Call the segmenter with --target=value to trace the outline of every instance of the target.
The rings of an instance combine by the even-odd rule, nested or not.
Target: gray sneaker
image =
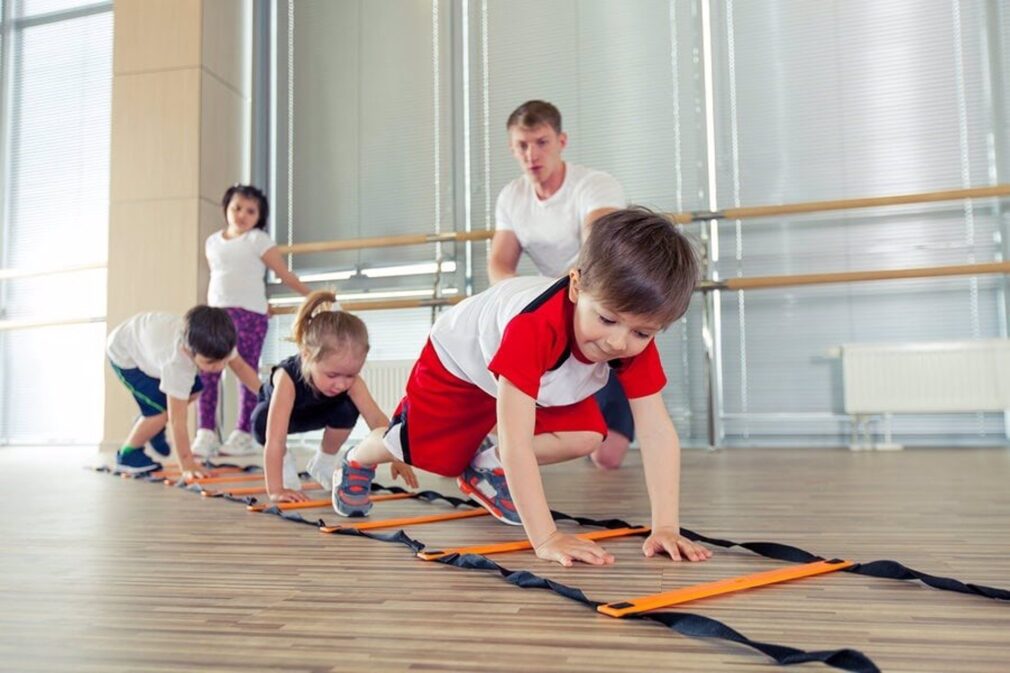
[[[457,484],[462,492],[472,497],[496,518],[509,525],[522,526],[522,521],[513,503],[503,469],[481,469],[469,465],[457,479]]]
[[[340,467],[333,475],[333,487],[331,495],[332,506],[337,514],[346,517],[360,517],[367,516],[373,506],[370,499],[371,485],[375,475],[375,467],[364,465],[352,460],[348,460],[346,454],[342,458]]]

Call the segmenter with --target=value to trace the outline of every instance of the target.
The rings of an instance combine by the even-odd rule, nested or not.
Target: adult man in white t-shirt
[[[518,107],[507,119],[510,150],[524,173],[503,188],[497,199],[495,226],[488,263],[488,274],[491,284],[515,276],[520,257],[524,251],[542,275],[553,277],[563,277],[576,262],[581,245],[595,219],[626,205],[621,185],[609,174],[565,162],[561,155],[567,144],[567,134],[562,131],[561,115],[555,106],[545,101],[531,100]],[[594,463],[601,468],[613,469],[619,466],[633,437],[634,427],[628,402],[615,375],[596,396],[608,426],[608,437],[592,455]]]

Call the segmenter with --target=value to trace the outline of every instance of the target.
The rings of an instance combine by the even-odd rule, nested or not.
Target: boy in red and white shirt
[[[573,270],[561,280],[522,277],[506,280],[446,311],[434,324],[430,337],[408,380],[406,391],[386,432],[377,431],[348,453],[334,475],[333,506],[343,516],[365,516],[371,507],[368,493],[376,464],[399,460],[431,472],[458,477],[459,486],[503,522],[523,526],[538,556],[568,566],[575,560],[596,564],[611,564],[614,558],[596,543],[558,532],[548,508],[538,466],[589,455],[608,432],[593,394],[605,384],[612,368],[626,390],[639,435],[652,511],[652,532],[642,547],[647,557],[665,551],[674,559],[705,560],[711,552],[679,535],[679,441],[660,394],[666,382],[654,336],[685,313],[699,273],[691,243],[667,220],[649,210],[634,208],[613,212],[597,220]],[[482,445],[484,438],[497,426],[498,447]]]

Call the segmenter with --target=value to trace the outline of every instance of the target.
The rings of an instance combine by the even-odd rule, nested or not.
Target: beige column
[[[219,197],[230,184],[249,181],[252,12],[251,0],[115,0],[114,70],[111,137],[107,318],[109,330],[130,316],[141,311],[162,310],[181,314],[194,305],[205,302],[208,272],[202,248],[206,237],[223,223]],[[106,376],[104,450],[119,447],[138,411],[128,393],[109,370]]]

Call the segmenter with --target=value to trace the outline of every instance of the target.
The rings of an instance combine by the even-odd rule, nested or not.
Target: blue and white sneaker
[[[496,518],[506,524],[518,526],[523,524],[512,500],[503,468],[489,469],[476,468],[472,465],[468,465],[457,479],[457,484],[462,492],[472,497]]]
[[[363,517],[368,515],[372,507],[372,503],[370,497],[371,485],[375,475],[375,467],[365,465],[352,460],[348,460],[346,452],[341,461],[340,466],[333,474],[333,488],[331,494],[332,505],[335,512],[343,517]]]
[[[162,469],[162,465],[148,457],[142,448],[138,448],[123,452],[121,448],[117,453],[116,460],[116,468],[119,472],[134,475],[138,475]]]

